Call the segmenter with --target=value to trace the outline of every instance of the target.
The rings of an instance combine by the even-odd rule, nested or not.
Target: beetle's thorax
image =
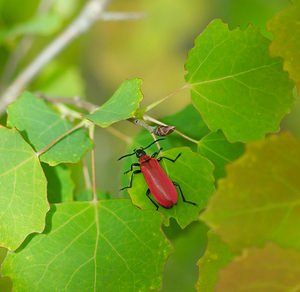
[[[144,163],[152,159],[152,157],[146,154],[144,155],[143,155],[139,157],[139,161],[140,163]]]

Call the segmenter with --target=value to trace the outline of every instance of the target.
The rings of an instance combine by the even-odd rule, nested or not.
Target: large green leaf
[[[246,153],[239,159],[227,166],[227,178],[219,181],[219,186],[217,192],[212,198],[206,210],[201,216],[223,240],[235,251],[239,251],[245,247],[259,245],[271,240],[282,246],[300,249],[300,232],[298,227],[300,220],[300,182],[299,178],[300,168],[300,141],[287,134],[283,134],[279,136],[272,136],[265,140],[247,145]]]
[[[3,274],[10,277],[13,281],[15,291],[146,291],[153,289],[158,289],[161,283],[161,275],[164,263],[170,252],[170,245],[161,232],[161,223],[162,219],[159,213],[151,211],[142,211],[132,206],[130,200],[105,200],[98,203],[66,203],[55,205],[49,215],[48,229],[44,234],[36,236],[21,250],[17,253],[9,253],[3,265]]]
[[[162,160],[161,164],[172,181],[177,182],[180,186],[186,199],[198,204],[196,206],[183,202],[178,190],[178,201],[176,205],[169,209],[166,209],[162,207],[159,208],[158,212],[163,213],[165,217],[165,223],[168,224],[170,217],[175,218],[180,226],[183,228],[193,221],[197,219],[198,213],[206,207],[209,198],[214,191],[213,165],[208,160],[197,153],[192,152],[189,148],[185,147],[180,148],[174,148],[164,152],[160,155],[173,159],[180,153],[182,153],[181,157],[174,163],[167,160]],[[133,181],[133,186],[128,191],[132,199],[133,203],[143,209],[150,209],[155,210],[155,207],[146,195],[146,191],[148,188],[142,174],[135,174]]]
[[[299,291],[300,283],[300,253],[294,250],[283,249],[273,244],[270,243],[261,249],[253,248],[245,251],[243,255],[232,262],[223,270],[221,271],[219,280],[214,291],[218,292],[229,291],[269,292],[278,291]],[[213,291],[211,290],[199,290],[202,291]]]
[[[30,233],[43,231],[45,224],[45,217],[49,207],[47,200],[46,185],[46,180],[37,156],[31,147],[24,141],[19,133],[14,129],[11,130],[0,126],[1,147],[0,148],[0,246],[13,250],[19,246]]]
[[[17,128],[23,135],[33,146],[36,151],[39,151],[45,147],[72,127],[72,124],[62,118],[42,100],[38,99],[29,92],[25,92],[12,104],[8,108],[8,124]],[[55,165],[61,163],[73,163],[78,162],[85,153],[91,148],[92,144],[87,134],[84,129],[80,129],[73,132],[57,143],[46,152],[40,156],[41,161],[45,162],[51,165]]]
[[[85,117],[90,120],[100,127],[107,127],[116,122],[127,119],[134,116],[135,112],[138,108],[139,104],[143,97],[140,87],[141,85],[141,80],[139,79],[125,80],[109,100],[100,107],[90,114]]]
[[[237,29],[230,31],[227,26],[219,20],[214,20],[196,40],[195,46],[190,52],[186,64],[187,73],[186,80],[190,84],[193,104],[198,109],[209,128],[213,131],[222,130],[229,141],[249,141],[264,137],[266,133],[278,131],[281,119],[289,110],[293,102],[292,88],[293,84],[288,78],[288,74],[282,70],[282,60],[271,58],[268,53],[269,41],[260,35],[258,31],[251,26],[244,30]]]
[[[300,17],[300,1],[294,1],[294,3],[288,8],[278,14],[274,16],[268,24],[268,29],[272,32],[274,37],[270,47],[271,54],[274,56],[279,56],[283,57],[284,61],[284,68],[290,73],[290,77],[295,81],[298,91],[299,96],[300,94],[300,53],[299,55],[300,47],[300,31],[299,27]]]
[[[244,151],[244,144],[238,142],[236,143],[231,143],[227,141],[225,135],[220,131],[216,131],[218,132],[213,132],[208,134],[199,141],[198,146],[198,150],[200,154],[208,158],[215,165],[215,169],[214,173],[216,178],[225,177],[225,166],[230,162],[238,158]]]

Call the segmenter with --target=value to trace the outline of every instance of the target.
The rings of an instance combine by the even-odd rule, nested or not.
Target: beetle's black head
[[[143,149],[144,148],[139,148],[141,149],[135,149],[134,151],[136,155],[137,158],[139,158],[147,154],[146,153]]]

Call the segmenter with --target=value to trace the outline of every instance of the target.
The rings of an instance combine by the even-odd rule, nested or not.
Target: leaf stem
[[[163,102],[172,97],[178,93],[186,89],[190,88],[190,86],[189,84],[185,84],[185,85],[177,89],[166,96],[155,102],[149,105],[145,108],[145,112],[147,112],[151,110],[156,107]]]
[[[177,130],[173,131],[185,139],[193,143],[198,144],[198,141],[194,139],[192,139],[192,138]],[[144,115],[144,119],[159,125],[165,126],[167,125],[147,115]]]
[[[71,133],[82,127],[86,124],[86,123],[85,119],[78,124],[68,130],[59,136],[59,137],[52,141],[52,142],[42,149],[40,151],[36,152],[36,155],[39,156],[46,152],[47,151],[57,143],[61,140],[67,136]]]
[[[97,195],[96,177],[95,157],[95,147],[93,147],[91,151],[91,160],[92,176],[92,180],[93,198],[93,202],[96,203],[98,202]],[[91,140],[94,141],[94,131],[95,127],[93,124],[89,129],[89,135]]]

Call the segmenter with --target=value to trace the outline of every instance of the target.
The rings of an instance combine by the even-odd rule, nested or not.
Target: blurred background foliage
[[[42,92],[50,96],[79,96],[99,105],[109,98],[123,80],[138,77],[143,79],[144,100],[141,106],[146,106],[176,90],[184,85],[184,65],[188,51],[192,46],[195,38],[213,18],[222,18],[232,29],[237,26],[246,27],[249,23],[257,26],[265,36],[271,39],[273,35],[265,29],[265,25],[276,13],[289,5],[289,0],[214,0],[210,1],[198,0],[177,1],[171,0],[112,0],[108,7],[108,11],[129,12],[142,12],[147,15],[141,20],[129,21],[98,21],[91,30],[70,44],[49,64],[37,76],[27,89],[34,92]],[[24,3],[17,0],[0,0],[0,93],[11,83],[21,70],[29,64],[80,11],[86,1],[80,0],[28,0]],[[195,223],[182,232],[175,227],[166,232],[179,248],[179,252],[170,258],[162,291],[183,291],[180,283],[176,288],[171,278],[181,273],[174,270],[175,265],[181,267],[187,277],[183,277],[185,291],[193,291],[197,276],[196,262],[203,251],[192,246],[188,248],[183,238],[196,238],[206,227]],[[97,129],[95,143],[96,151],[97,185],[100,190],[119,196],[120,180],[115,178],[121,177],[121,163],[117,162],[117,158],[126,153],[128,145],[115,136],[103,129]],[[158,119],[174,114],[191,102],[187,91],[183,91],[154,109],[149,114]],[[288,128],[300,137],[299,123],[300,103],[284,121],[284,127]],[[140,129],[129,123],[124,122],[113,126],[132,140]],[[190,270],[186,267],[189,261]]]

